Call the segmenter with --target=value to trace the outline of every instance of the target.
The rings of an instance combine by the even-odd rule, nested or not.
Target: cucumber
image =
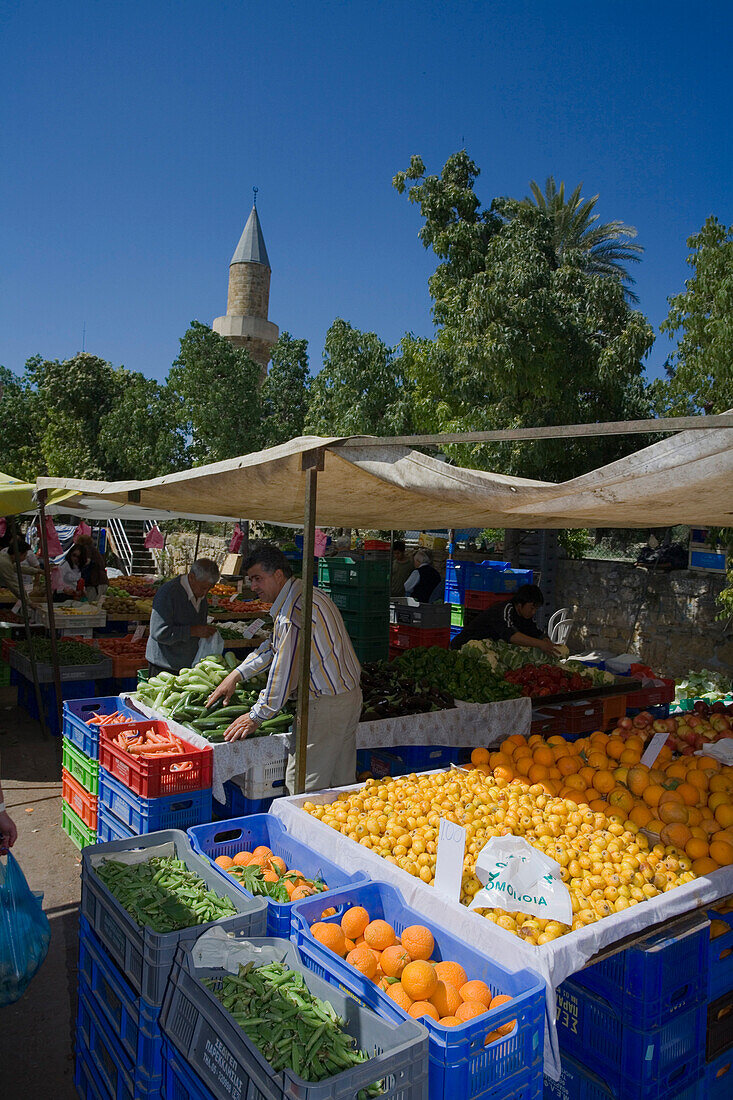
[[[238,666],[239,663],[234,653],[230,651],[224,655],[224,659],[230,671],[234,671]]]

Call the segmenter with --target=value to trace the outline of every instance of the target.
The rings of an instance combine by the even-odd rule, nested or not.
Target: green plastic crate
[[[465,608],[461,605],[455,604],[451,604],[451,626],[461,626],[465,625]]]
[[[388,640],[359,641],[352,639],[352,643],[357,657],[360,663],[382,660],[386,660],[389,652]]]
[[[97,835],[96,830],[86,826],[66,801],[62,801],[62,827],[75,845],[80,850],[86,847],[97,843]]]
[[[85,754],[67,738],[64,736],[62,746],[62,765],[79,783],[84,789],[94,795],[98,795],[99,781],[99,760],[92,759]]]
[[[331,585],[321,587],[325,593],[342,613],[349,612],[362,616],[367,615],[382,615],[387,621],[389,618],[389,592],[386,588],[382,591],[368,588],[354,588],[346,586]]]
[[[387,614],[362,614],[345,610],[341,612],[348,633],[353,641],[365,642],[382,641],[387,643],[389,636],[389,619]]]
[[[390,585],[389,561],[367,560],[360,561],[349,558],[327,558],[319,560],[319,587],[337,587],[366,588],[382,590],[388,593]]]

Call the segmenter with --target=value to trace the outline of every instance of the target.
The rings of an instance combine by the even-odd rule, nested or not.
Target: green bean
[[[207,922],[225,916],[235,915],[236,909],[229,899],[219,897],[207,888],[206,883],[194,872],[188,870],[184,861],[169,857],[152,857],[147,861],[131,866],[108,859],[97,868],[97,874],[113,895],[141,927],[148,926],[158,933],[167,933]]]

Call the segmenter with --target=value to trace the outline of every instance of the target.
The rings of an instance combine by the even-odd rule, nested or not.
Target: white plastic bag
[[[218,631],[209,638],[201,638],[194,661],[194,665],[205,658],[223,653],[224,647],[224,641]]]
[[[572,921],[572,905],[569,892],[561,877],[561,868],[559,864],[533,847],[521,837],[509,835],[490,839],[479,854],[476,862],[475,873],[484,887],[475,896],[469,908],[496,908],[527,913],[546,919],[551,919],[570,925]]]

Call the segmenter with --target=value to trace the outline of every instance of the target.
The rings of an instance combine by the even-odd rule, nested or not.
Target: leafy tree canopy
[[[308,343],[306,339],[295,339],[287,332],[283,332],[272,349],[271,363],[261,391],[262,414],[262,447],[274,446],[303,434],[308,403],[308,380],[309,376]]]
[[[667,378],[653,384],[652,391],[655,407],[660,415],[720,414],[733,408],[733,225],[727,228],[714,217],[709,217],[698,234],[689,238],[687,244],[692,251],[686,260],[693,272],[684,292],[669,298],[670,311],[660,330],[678,339],[676,348],[666,364]]]
[[[44,469],[38,431],[39,425],[37,414],[37,396],[27,383],[4,367],[0,367],[0,426],[0,471],[14,477],[31,481]]]

